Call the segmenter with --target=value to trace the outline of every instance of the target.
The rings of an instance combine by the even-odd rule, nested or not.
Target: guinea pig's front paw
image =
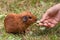
[[[21,32],[18,33],[25,35],[25,31]]]
[[[25,33],[29,33],[30,31],[30,29],[28,27],[25,31]]]

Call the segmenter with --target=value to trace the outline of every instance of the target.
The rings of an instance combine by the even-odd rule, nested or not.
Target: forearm
[[[58,12],[59,10],[60,12],[60,3],[58,4],[57,4],[53,6],[46,11],[46,14],[52,15],[52,16],[57,14]]]

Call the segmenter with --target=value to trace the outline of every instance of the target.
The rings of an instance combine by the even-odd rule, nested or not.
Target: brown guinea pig
[[[19,14],[15,14],[13,13],[9,14],[5,17],[4,24],[6,32],[11,33],[24,33],[27,28],[33,23],[36,22],[37,19],[36,16],[34,16],[31,12],[27,11],[25,11]]]

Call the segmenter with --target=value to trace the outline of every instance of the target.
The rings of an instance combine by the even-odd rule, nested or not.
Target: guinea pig
[[[19,14],[11,13],[6,16],[4,22],[4,24],[6,32],[11,33],[24,33],[27,28],[32,24],[37,21],[37,20],[36,16],[32,14],[32,13],[28,11],[25,11]]]

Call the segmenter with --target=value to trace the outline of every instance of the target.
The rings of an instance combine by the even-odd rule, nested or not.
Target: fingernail
[[[39,25],[43,25],[43,23],[39,23]]]
[[[48,26],[48,24],[46,23],[44,23],[44,26]]]
[[[56,25],[52,24],[51,27],[54,27]]]
[[[48,23],[48,25],[51,25],[51,23]]]

